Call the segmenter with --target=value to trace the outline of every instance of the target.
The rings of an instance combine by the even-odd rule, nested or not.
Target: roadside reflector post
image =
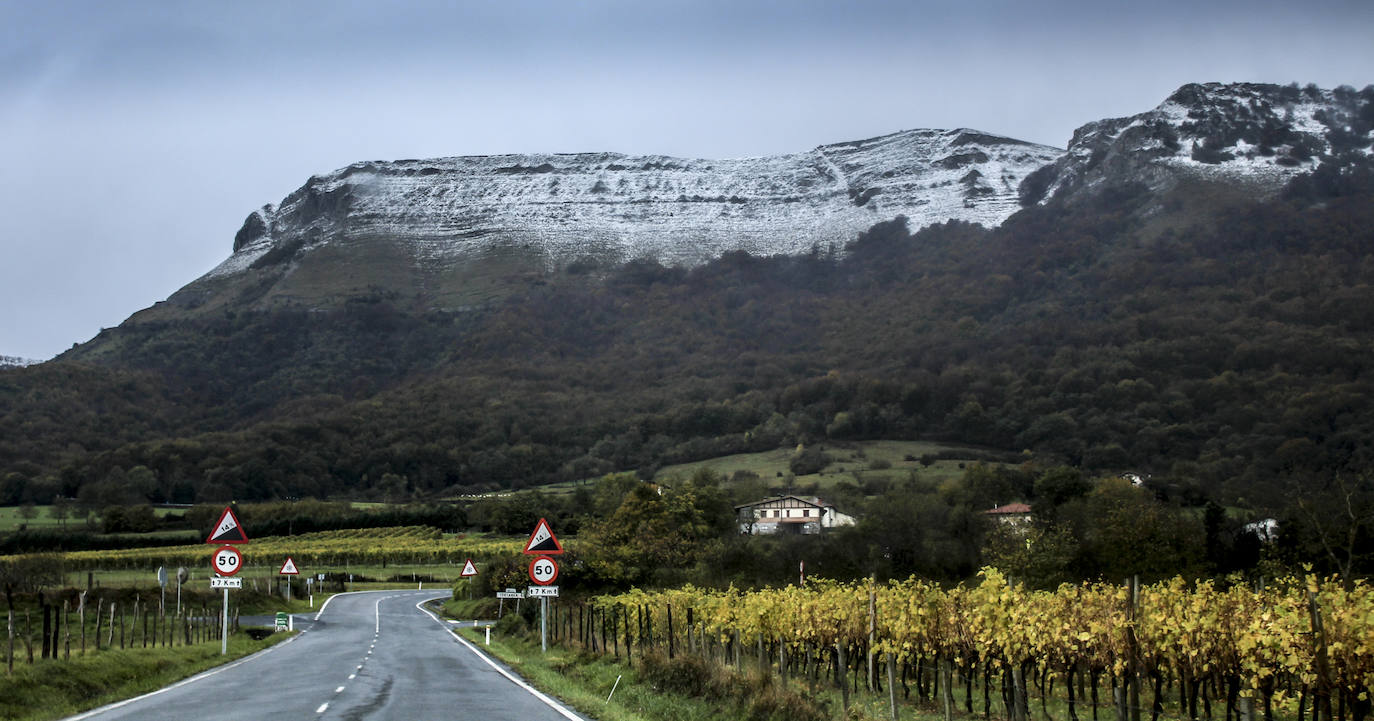
[[[485,627],[485,645],[490,646],[491,626],[489,625]]]

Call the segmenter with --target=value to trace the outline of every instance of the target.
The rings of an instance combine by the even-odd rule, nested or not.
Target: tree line
[[[1265,201],[1219,200],[1192,186],[1161,196],[1127,184],[1086,202],[1026,209],[995,230],[954,222],[910,232],[903,220],[880,223],[853,241],[794,257],[761,258],[735,252],[691,271],[639,260],[600,274],[558,274],[483,309],[460,313],[416,310],[395,291],[380,291],[319,313],[300,307],[124,325],[48,364],[0,371],[0,503],[49,503],[60,496],[88,506],[340,497],[400,500],[519,488],[631,470],[646,478],[663,465],[819,441],[932,439],[982,445],[1101,473],[1143,473],[1163,484],[1206,488],[1223,504],[1257,508],[1284,499],[1287,486],[1361,474],[1374,460],[1374,386],[1369,381],[1374,194],[1359,176],[1338,183],[1296,182],[1285,197]]]

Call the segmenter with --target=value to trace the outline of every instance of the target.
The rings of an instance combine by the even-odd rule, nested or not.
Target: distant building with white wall
[[[815,534],[834,527],[852,525],[856,522],[852,516],[839,512],[835,506],[816,497],[805,498],[791,495],[786,495],[735,506],[740,534],[760,535],[780,533]]]

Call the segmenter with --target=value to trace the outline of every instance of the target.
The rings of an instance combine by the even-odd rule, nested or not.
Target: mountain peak
[[[1271,193],[1295,176],[1352,152],[1370,157],[1374,141],[1374,85],[1358,92],[1345,86],[1331,91],[1308,86],[1243,83],[1192,83],[1182,86],[1155,109],[1134,116],[1095,121],[1076,129],[1066,154],[1054,164],[1032,175],[1022,189],[1023,203],[1042,202],[1054,197],[1070,197],[1108,182],[1138,181],[1158,190],[1186,177],[1245,183]]]

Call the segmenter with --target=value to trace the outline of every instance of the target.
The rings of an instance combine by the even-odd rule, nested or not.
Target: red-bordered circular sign
[[[212,568],[217,574],[228,577],[235,574],[242,568],[242,557],[240,553],[234,546],[224,545],[215,550],[213,557]]]
[[[528,569],[528,575],[536,585],[546,586],[551,584],[558,578],[559,568],[557,564],[552,558],[545,556],[538,556],[530,562]]]

